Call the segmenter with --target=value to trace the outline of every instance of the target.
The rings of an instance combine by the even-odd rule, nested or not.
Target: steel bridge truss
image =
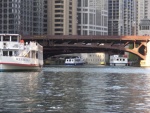
[[[61,54],[76,53],[88,53],[103,52],[107,52],[110,54],[126,52],[132,53],[138,56],[142,59],[145,60],[147,51],[147,42],[148,42],[150,38],[149,36],[145,37],[147,36],[40,36],[42,37],[36,36],[28,37],[28,38],[24,36],[23,38],[28,41],[29,40],[34,40],[40,43],[44,48],[44,54],[49,56]]]

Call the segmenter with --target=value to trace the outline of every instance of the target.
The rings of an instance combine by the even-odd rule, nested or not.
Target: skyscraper
[[[135,18],[134,17],[135,10],[133,9],[135,9],[134,5],[135,0],[108,0],[108,7],[109,11],[108,18],[109,16],[108,23],[108,35],[130,35],[134,34],[132,32],[133,22]]]
[[[106,0],[78,0],[78,35],[107,35],[108,33],[108,1]]]
[[[47,32],[46,29],[46,12],[44,12],[46,7],[45,8],[46,2],[46,0],[0,0],[0,33],[19,33],[27,35],[37,35],[44,34]]]
[[[149,13],[150,7],[150,1],[148,0],[136,0],[138,4],[137,3],[138,7],[138,11],[139,17],[138,15],[139,20],[146,18],[150,18],[150,11]]]
[[[76,35],[77,33],[77,0],[50,0],[46,1],[48,2],[48,14],[47,12],[48,16],[48,34],[51,35]]]

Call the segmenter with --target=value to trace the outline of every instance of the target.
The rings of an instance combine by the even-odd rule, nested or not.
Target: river
[[[132,67],[118,67],[96,66],[61,66],[53,66],[49,67],[44,67],[41,72],[0,72],[0,113],[149,113],[150,111],[150,68]]]

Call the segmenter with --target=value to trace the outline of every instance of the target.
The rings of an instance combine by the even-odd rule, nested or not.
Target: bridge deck
[[[43,35],[37,36],[39,35],[35,36],[37,35],[31,36],[32,35],[28,36],[30,35],[25,35],[23,36],[22,37],[22,38],[28,40],[28,39],[37,40],[45,39],[46,40],[61,40],[59,39],[64,40],[115,40],[113,41],[118,40],[127,40],[131,41],[131,40],[135,41],[134,40],[138,41],[142,41],[143,39],[143,41],[150,40],[150,36],[97,36],[99,35],[95,36],[88,36],[72,35]]]

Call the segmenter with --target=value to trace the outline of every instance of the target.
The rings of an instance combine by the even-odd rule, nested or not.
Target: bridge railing
[[[96,35],[22,35],[22,39],[29,39],[33,40],[46,39],[46,40],[51,39],[56,39],[54,40],[59,39],[73,39],[77,40],[77,39],[81,40],[79,39],[92,40],[113,40],[111,39],[116,40],[134,40],[132,41],[141,40],[145,40],[143,41],[148,40],[146,41],[150,40],[150,36],[108,36],[104,35],[106,36]]]

